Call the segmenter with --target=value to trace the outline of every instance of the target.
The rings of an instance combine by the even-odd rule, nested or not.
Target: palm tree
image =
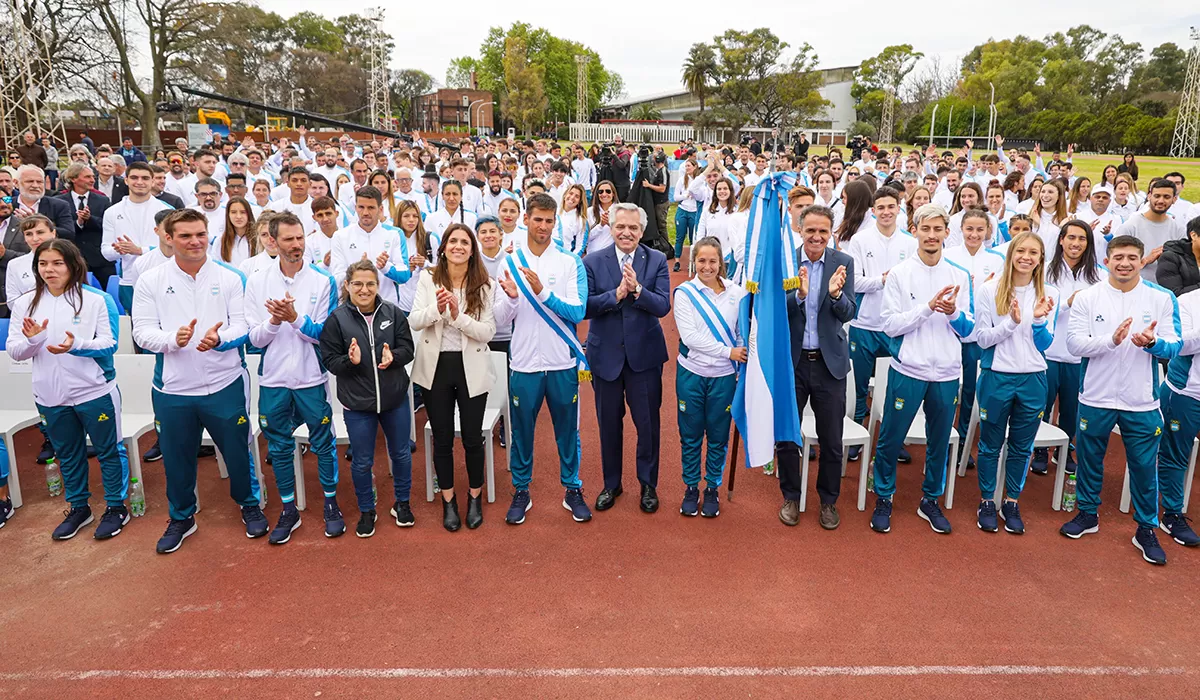
[[[700,112],[704,112],[706,95],[709,94],[710,80],[714,79],[718,68],[716,54],[710,45],[701,42],[692,45],[682,67],[682,82],[686,89],[698,98]]]
[[[662,119],[661,111],[655,106],[649,103],[643,103],[634,106],[630,112],[630,118],[635,120],[648,121],[657,121]]]

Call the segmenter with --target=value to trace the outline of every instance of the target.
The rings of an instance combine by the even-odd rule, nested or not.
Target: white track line
[[[963,676],[976,677],[1014,676],[1100,676],[1123,677],[1162,676],[1190,676],[1200,674],[1199,667],[990,665],[970,666],[929,665],[925,666],[897,666],[693,667],[551,668],[370,668],[224,669],[109,670],[0,672],[0,681],[19,682],[44,681],[79,681],[112,679],[147,680],[325,679],[348,680],[499,678],[529,679],[619,678],[714,677],[720,678],[873,677]]]

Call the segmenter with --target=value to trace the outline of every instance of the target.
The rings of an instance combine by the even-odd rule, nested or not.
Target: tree
[[[634,120],[651,121],[655,121],[663,119],[661,112],[655,105],[648,103],[641,103],[633,107],[630,111],[629,118]]]
[[[856,109],[860,119],[874,123],[882,118],[882,108],[886,100],[891,99],[897,102],[902,84],[925,54],[915,51],[910,44],[888,46],[875,57],[864,60],[855,74],[855,79],[851,89],[851,95],[856,101]]]
[[[1181,91],[1184,85],[1188,54],[1174,43],[1168,42],[1155,47],[1151,52],[1149,59],[1134,72],[1131,82],[1136,88],[1137,94],[1146,94],[1164,91]]]
[[[469,56],[463,56],[451,60],[450,64],[447,70],[445,82],[447,88],[453,88],[464,89],[472,87],[472,74],[478,72],[479,60]]]
[[[533,63],[529,59],[526,45],[523,39],[514,36],[506,39],[503,63],[505,88],[500,107],[525,135],[529,135],[544,117],[548,102],[544,87],[544,67]]]
[[[784,58],[788,45],[766,28],[760,28],[747,32],[731,29],[713,39],[715,51],[719,58],[719,83],[716,94],[719,116],[726,125],[735,129],[751,122],[762,127],[781,127],[798,126],[812,120],[828,102],[820,96],[821,76],[815,70],[817,57],[808,43],[801,45],[790,60]]]
[[[682,68],[682,82],[686,89],[692,94],[696,96],[699,102],[699,111],[703,112],[705,108],[705,100],[710,91],[710,83],[716,78],[718,67],[717,58],[712,46],[699,42],[692,45]]]
[[[396,116],[403,128],[413,128],[415,124],[414,115],[412,111],[414,100],[421,95],[429,93],[434,87],[434,78],[423,71],[415,69],[405,69],[393,72],[391,87],[391,104]]]

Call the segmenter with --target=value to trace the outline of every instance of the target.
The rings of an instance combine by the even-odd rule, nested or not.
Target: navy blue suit
[[[668,358],[665,340],[659,320],[670,312],[670,283],[665,254],[641,244],[633,252],[632,267],[643,290],[636,298],[632,292],[617,302],[616,290],[621,284],[622,276],[618,256],[623,255],[615,245],[585,257],[584,261],[588,282],[588,297],[585,318],[590,319],[586,355],[592,372],[600,436],[602,465],[606,490],[621,487],[623,452],[623,430],[626,401],[637,431],[637,473],[640,482],[656,488],[658,478],[662,389],[662,369]]]
[[[68,203],[75,226],[75,241],[84,257],[89,269],[97,278],[102,287],[107,284],[107,278],[115,273],[115,263],[104,258],[101,252],[103,233],[103,218],[110,202],[108,197],[97,191],[91,190],[84,197],[92,216],[81,227],[78,223],[79,195],[72,191],[58,195],[57,198]]]

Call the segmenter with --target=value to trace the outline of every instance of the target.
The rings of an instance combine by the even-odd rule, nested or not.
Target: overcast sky
[[[857,64],[890,44],[911,43],[917,51],[955,62],[982,40],[1023,35],[1038,37],[1083,23],[1143,44],[1145,51],[1168,40],[1187,48],[1189,25],[1200,26],[1200,4],[1194,0],[1104,0],[1051,2],[925,3],[925,7],[953,10],[939,13],[934,21],[914,3],[807,3],[801,12],[795,0],[764,0],[742,4],[707,0],[643,3],[545,2],[485,2],[462,0],[455,2],[415,2],[388,9],[385,26],[397,41],[391,67],[423,69],[442,83],[450,58],[466,54],[475,55],[490,26],[524,21],[597,50],[607,68],[621,73],[629,97],[680,89],[680,67],[691,43],[708,40],[730,27],[746,30],[768,25],[789,44],[811,43],[823,68]],[[361,11],[381,3],[353,0],[334,3],[311,0],[260,0],[264,8],[287,16],[305,10],[332,16]],[[872,12],[871,7],[892,9],[885,18]],[[613,30],[619,17],[623,29]]]

